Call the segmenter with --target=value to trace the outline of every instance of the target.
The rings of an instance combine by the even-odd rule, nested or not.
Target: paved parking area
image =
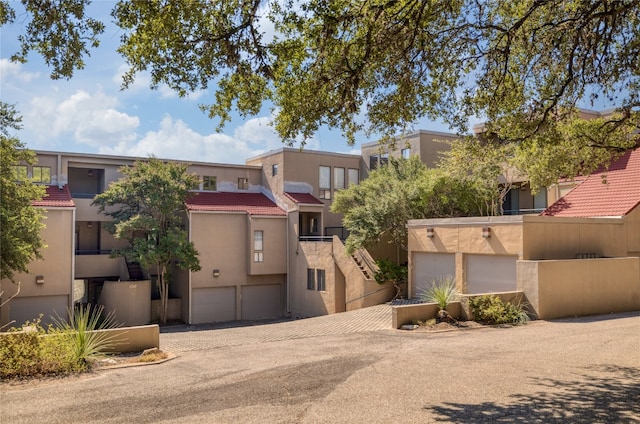
[[[359,333],[383,330],[391,330],[392,326],[391,311],[391,306],[384,304],[354,311],[318,317],[265,324],[243,326],[239,323],[212,325],[185,325],[165,327],[161,330],[160,341],[161,349],[176,353],[201,350],[222,347],[248,345],[264,342],[299,339],[320,336]]]

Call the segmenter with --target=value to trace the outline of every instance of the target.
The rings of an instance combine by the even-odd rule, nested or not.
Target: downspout
[[[75,235],[76,217],[76,209],[75,206],[72,210],[72,215],[71,238],[72,241],[71,248],[72,249],[71,254],[72,258],[71,263],[71,289],[69,299],[69,310],[73,310],[73,295],[74,291],[73,288],[75,280],[75,255],[76,245],[75,247],[76,239]]]
[[[287,267],[286,265],[287,271],[285,280],[286,288],[286,315],[289,316],[291,315],[290,308],[290,258],[290,214],[288,211],[287,216],[287,235],[286,239],[287,241],[286,245]]]
[[[62,178],[62,161],[61,154],[57,154],[57,173],[56,182],[58,187],[61,188],[62,186],[61,180]],[[74,217],[74,227],[75,225],[75,215]]]
[[[192,324],[192,271],[188,269],[188,294],[187,292],[188,298],[188,324]],[[192,242],[192,213],[189,211],[187,215],[189,223],[188,227],[189,229],[189,242]]]

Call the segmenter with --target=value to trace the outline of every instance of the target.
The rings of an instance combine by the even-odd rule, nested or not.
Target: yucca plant
[[[452,322],[453,319],[446,310],[447,306],[451,303],[458,300],[460,298],[460,294],[457,289],[456,284],[452,277],[448,277],[437,281],[432,281],[431,287],[423,293],[422,298],[425,301],[429,303],[434,303],[438,305],[439,309],[436,319],[437,322]]]
[[[93,308],[89,305],[68,311],[69,315],[69,321],[58,318],[53,318],[55,325],[70,336],[74,340],[77,358],[87,363],[91,360],[105,356],[106,350],[112,350],[116,345],[116,335],[109,332],[97,331],[119,327],[120,325],[115,318],[115,313],[112,311],[103,315],[104,309],[102,305]]]

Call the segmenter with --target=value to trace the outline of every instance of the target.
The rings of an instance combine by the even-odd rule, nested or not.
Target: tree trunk
[[[158,285],[161,303],[160,318],[160,322],[164,324],[167,322],[168,298],[168,287],[169,283],[166,278],[166,266],[162,266],[158,266],[159,271],[158,280]]]

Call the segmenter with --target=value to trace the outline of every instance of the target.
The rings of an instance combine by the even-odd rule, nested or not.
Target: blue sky
[[[217,121],[211,120],[198,108],[198,104],[212,102],[214,90],[196,93],[186,98],[180,98],[165,86],[155,90],[149,89],[149,77],[145,74],[139,74],[134,84],[124,92],[120,90],[121,76],[127,68],[123,60],[116,52],[120,36],[120,29],[111,24],[110,10],[115,3],[111,1],[97,1],[92,6],[92,13],[107,24],[100,47],[87,58],[85,69],[78,71],[71,80],[53,80],[49,78],[50,70],[38,55],[32,54],[26,64],[11,63],[9,57],[18,50],[17,36],[24,24],[19,2],[11,2],[16,9],[16,22],[0,27],[0,95],[3,101],[14,104],[23,116],[24,127],[17,135],[29,149],[145,157],[152,154],[158,157],[192,161],[243,164],[247,158],[284,146],[269,124],[272,118],[270,108],[266,106],[258,116],[243,119],[236,113],[220,134],[215,131]],[[360,143],[375,140],[359,135],[356,146],[349,146],[339,132],[324,129],[307,143],[309,149],[348,153],[359,153]],[[415,128],[448,132],[445,125],[424,121],[418,123]]]

